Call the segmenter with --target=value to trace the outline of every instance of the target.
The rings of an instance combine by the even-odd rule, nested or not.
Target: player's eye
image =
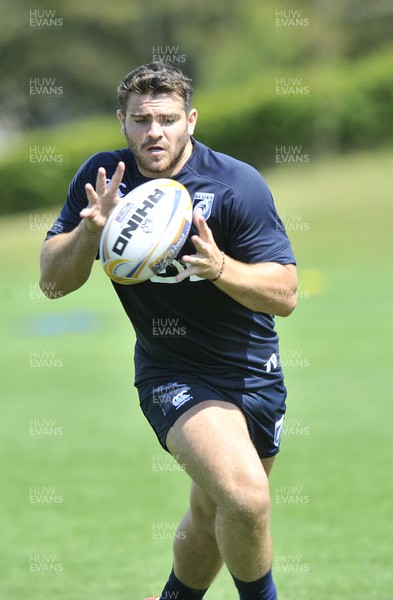
[[[162,116],[160,119],[160,124],[166,126],[168,126],[174,124],[177,120],[177,116],[175,115],[165,115],[167,116]]]

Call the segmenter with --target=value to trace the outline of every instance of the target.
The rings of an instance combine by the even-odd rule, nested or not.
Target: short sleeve
[[[242,184],[233,188],[234,197],[231,209],[229,213],[228,231],[230,232],[229,245],[232,256],[245,263],[274,262],[285,264],[297,264],[284,226],[277,212],[272,195],[262,176],[251,167],[243,170]]]
[[[94,183],[88,175],[89,171],[87,162],[80,168],[69,185],[66,201],[57,219],[51,228],[47,233],[46,240],[58,234],[72,231],[78,225],[81,220],[80,211],[87,206],[88,202],[84,186],[88,182]],[[91,175],[92,177],[92,171],[90,171]]]
[[[107,177],[112,177],[120,158],[114,153],[110,152],[101,152],[89,158],[79,169],[72,180],[69,186],[66,201],[57,219],[51,228],[47,233],[46,240],[58,234],[72,231],[81,222],[80,211],[88,205],[88,201],[85,189],[85,184],[90,183],[95,187],[98,168],[102,166],[106,169]]]

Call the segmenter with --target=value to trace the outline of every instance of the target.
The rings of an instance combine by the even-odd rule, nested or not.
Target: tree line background
[[[197,138],[216,149],[250,162],[259,169],[277,164],[278,149],[292,149],[291,154],[316,157],[328,153],[371,148],[377,145],[391,143],[393,131],[393,0],[342,0],[335,2],[320,0],[200,0],[196,3],[189,0],[120,0],[110,3],[99,0],[44,0],[29,4],[19,0],[1,0],[0,43],[2,66],[0,105],[0,170],[3,192],[0,213],[62,204],[69,181],[81,163],[95,151],[125,146],[114,115],[117,106],[116,87],[125,74],[140,64],[159,59],[178,66],[194,79],[195,104],[200,114],[197,130]]]

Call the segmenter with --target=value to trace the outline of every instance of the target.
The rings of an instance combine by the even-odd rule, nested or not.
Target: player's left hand
[[[192,255],[186,255],[182,256],[182,261],[188,265],[186,269],[175,277],[179,283],[192,275],[196,275],[202,278],[210,280],[215,279],[219,274],[223,260],[222,253],[216,244],[212,233],[200,211],[194,211],[193,221],[198,231],[198,235],[194,235],[190,238],[196,249],[196,253]]]

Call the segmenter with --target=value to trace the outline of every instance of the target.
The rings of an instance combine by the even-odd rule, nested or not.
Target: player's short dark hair
[[[168,65],[161,62],[151,62],[153,63],[143,65],[130,72],[118,86],[118,98],[121,111],[126,113],[128,98],[129,93],[134,93],[144,95],[149,94],[156,95],[164,93],[174,93],[183,99],[186,112],[188,114],[192,107],[193,90],[191,84],[192,80],[185,75],[181,70],[171,65]]]

